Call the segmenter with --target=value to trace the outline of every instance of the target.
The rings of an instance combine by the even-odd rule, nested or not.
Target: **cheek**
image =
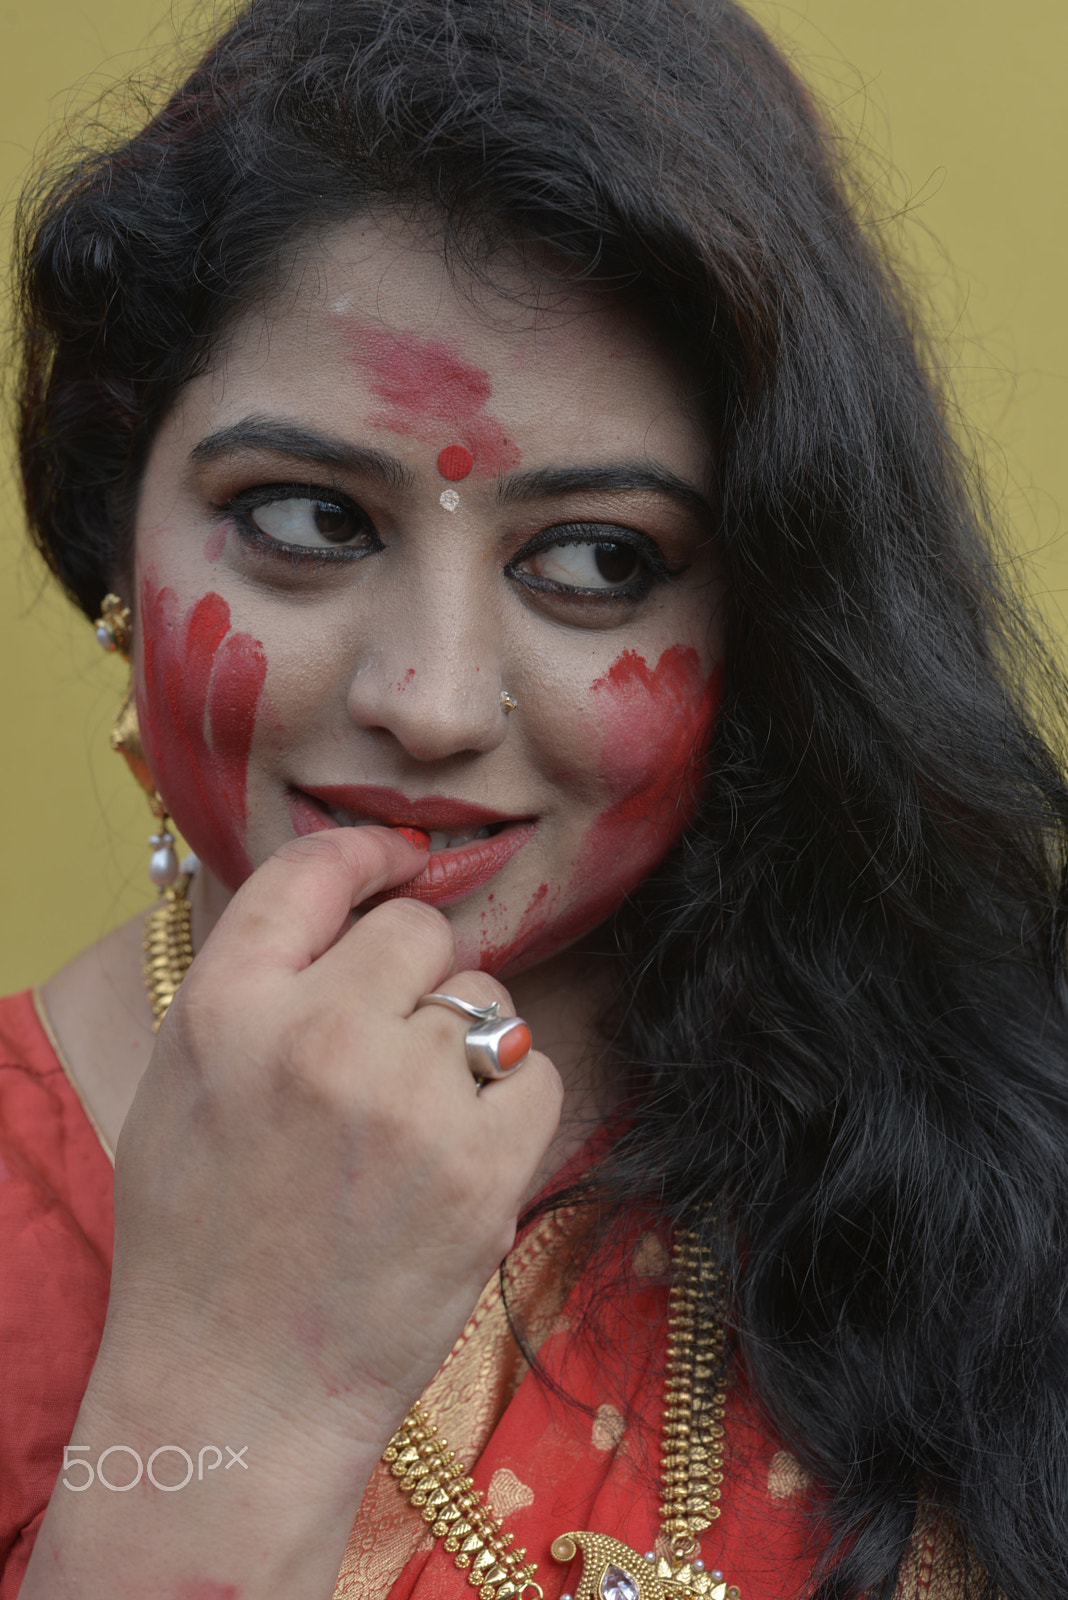
[[[706,677],[696,649],[676,645],[661,655],[653,671],[635,651],[624,651],[608,673],[592,685],[591,694],[596,710],[594,738],[599,749],[599,779],[609,802],[594,826],[593,833],[613,843],[660,847],[661,854],[675,842],[697,808],[702,763],[722,696],[722,667]]]
[[[227,888],[236,889],[252,870],[244,842],[247,819],[247,767],[256,717],[266,675],[266,658],[261,644],[248,634],[231,631],[229,605],[215,592],[205,595],[181,617],[173,591],[158,588],[149,573],[140,588],[142,654],[137,706],[146,758],[172,816],[192,848]]]
[[[596,779],[605,803],[585,834],[565,883],[540,883],[530,897],[518,927],[497,943],[489,932],[494,918],[486,915],[481,964],[490,970],[531,965],[585,934],[608,917],[674,845],[697,810],[703,761],[722,696],[722,667],[708,675],[695,649],[677,646],[662,654],[654,670],[633,651],[625,651],[609,672],[592,685],[593,716],[588,727],[589,748],[597,752]]]

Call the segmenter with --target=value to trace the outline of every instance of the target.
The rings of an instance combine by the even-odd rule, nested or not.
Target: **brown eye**
[[[327,502],[316,502],[314,515],[315,525],[319,533],[332,542],[345,542],[352,536],[351,516],[338,505]]]
[[[588,591],[601,591],[608,595],[613,589],[628,587],[641,582],[648,571],[640,553],[631,545],[622,541],[563,540],[559,543],[545,546],[520,564],[520,570],[526,570],[534,576],[565,587]]]
[[[245,514],[259,533],[290,549],[347,548],[359,550],[375,547],[377,541],[370,521],[359,509],[339,501],[289,493],[265,500],[249,508]]]
[[[640,562],[634,549],[621,543],[603,543],[594,546],[594,562],[599,576],[610,584],[625,584],[633,581],[639,576],[641,569]]]

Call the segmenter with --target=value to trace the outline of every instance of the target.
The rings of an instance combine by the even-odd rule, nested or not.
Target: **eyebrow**
[[[210,432],[191,449],[190,460],[198,465],[251,450],[292,457],[303,462],[312,462],[370,478],[390,488],[407,490],[414,486],[415,476],[397,457],[289,422],[252,415],[235,424]],[[643,460],[599,466],[581,464],[542,468],[511,475],[498,483],[497,502],[510,506],[582,493],[656,493],[709,517],[713,514],[709,500],[697,487],[668,468]]]
[[[410,489],[414,483],[414,476],[404,464],[391,454],[368,447],[353,445],[344,440],[290,423],[252,416],[230,426],[213,431],[197,443],[190,452],[190,461],[199,464],[252,450],[291,457],[304,462],[314,462],[369,478],[393,489]]]
[[[505,504],[524,503],[535,499],[561,497],[574,493],[591,492],[614,493],[652,492],[671,498],[688,508],[712,516],[712,507],[706,496],[690,482],[666,468],[647,461],[635,461],[603,466],[579,465],[538,469],[510,476],[501,483],[498,492],[499,502]]]

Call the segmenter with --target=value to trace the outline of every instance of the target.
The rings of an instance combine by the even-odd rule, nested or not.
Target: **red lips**
[[[441,796],[430,796],[413,801],[397,790],[376,786],[328,785],[305,791],[291,790],[287,798],[294,829],[300,835],[340,825],[320,807],[344,811],[356,817],[405,831],[456,831],[494,826],[499,830],[487,839],[473,840],[457,848],[430,854],[426,867],[409,882],[389,891],[380,898],[410,897],[442,907],[459,900],[487,884],[534,835],[537,825],[532,818],[509,816],[472,803]]]

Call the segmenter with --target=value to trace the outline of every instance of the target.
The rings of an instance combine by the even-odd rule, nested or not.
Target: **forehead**
[[[665,339],[636,307],[621,297],[574,286],[547,263],[544,271],[498,255],[480,274],[448,262],[432,237],[389,215],[357,219],[325,231],[295,254],[279,287],[236,322],[209,375],[212,409],[241,412],[266,388],[281,402],[343,405],[362,397],[372,417],[390,412],[392,432],[403,432],[406,408],[412,433],[506,410],[510,429],[549,424],[578,430],[579,439],[625,427],[633,436],[657,419],[671,432],[683,421],[703,435],[695,377],[668,351]]]

